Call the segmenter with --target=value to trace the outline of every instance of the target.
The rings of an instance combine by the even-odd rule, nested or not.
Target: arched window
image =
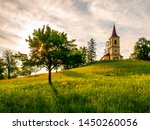
[[[117,41],[115,39],[115,45],[117,45]]]

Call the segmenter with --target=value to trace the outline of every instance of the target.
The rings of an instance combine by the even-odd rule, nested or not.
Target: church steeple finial
[[[112,36],[118,36],[116,32],[115,24],[114,23],[112,34]]]

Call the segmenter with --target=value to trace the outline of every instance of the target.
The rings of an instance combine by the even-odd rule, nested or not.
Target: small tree
[[[6,66],[8,79],[12,78],[10,77],[12,76],[13,77],[17,77],[18,66],[17,68],[16,64],[16,60],[14,55],[12,54],[14,53],[9,50],[5,50],[7,51],[3,51],[4,62],[5,66]]]
[[[3,79],[4,77],[4,64],[3,59],[0,58],[0,79]]]
[[[20,67],[19,74],[21,76],[27,76],[32,74],[30,73],[34,73],[37,74],[35,73],[39,71],[42,69],[36,66],[35,65],[30,59],[29,59],[27,54],[24,54],[19,52],[15,54],[15,58],[16,58],[19,64],[19,69]]]
[[[145,39],[147,38],[141,37],[143,38],[139,38],[139,39],[135,44],[134,48],[134,52],[131,54],[130,58],[135,59],[146,60],[150,60],[150,40]]]
[[[79,49],[75,46],[71,49],[71,53],[69,53],[69,54],[65,60],[64,61],[64,69],[68,69],[75,68],[80,66],[85,65],[86,61],[85,57],[86,58],[85,54],[86,56],[85,47],[80,47]]]
[[[63,32],[62,33],[57,31],[53,30],[47,25],[48,26],[43,26],[43,28],[41,29],[34,30],[33,35],[33,37],[29,36],[29,38],[25,40],[29,43],[29,48],[31,49],[30,54],[31,60],[33,64],[34,62],[36,66],[43,66],[47,68],[48,70],[48,77],[49,83],[51,86],[52,82],[51,77],[51,73],[52,69],[53,69],[57,66],[63,64],[64,58],[65,60],[67,56],[70,52],[73,45],[74,40],[70,41],[68,41],[67,36],[68,35]]]
[[[81,64],[85,65],[87,62],[87,47],[83,46],[84,47],[80,47],[80,49],[82,56],[82,61],[83,63]]]
[[[96,57],[96,43],[92,37],[88,43],[87,56],[87,58],[88,62],[92,62],[95,61]]]

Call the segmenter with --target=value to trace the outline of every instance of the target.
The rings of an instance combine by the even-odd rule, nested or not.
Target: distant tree
[[[69,54],[65,60],[64,61],[64,69],[69,69],[78,67],[84,65],[86,62],[86,58],[85,60],[86,55],[85,57],[86,54],[84,53],[86,53],[84,49],[86,49],[84,47],[80,47],[79,49],[75,46],[71,49],[71,53],[69,53]]]
[[[75,68],[83,65],[84,63],[83,59],[83,55],[81,51],[79,50],[76,51],[72,54],[70,59],[72,59],[72,68]]]
[[[87,56],[87,60],[88,62],[92,62],[96,60],[96,43],[92,37],[88,43]]]
[[[19,52],[17,53],[13,56],[17,59],[19,68],[20,70],[19,71],[19,75],[22,76],[28,76],[32,74],[33,73],[37,74],[35,73],[41,70],[41,67],[35,66],[35,63],[32,62],[32,60],[30,60],[27,54],[24,54]]]
[[[150,60],[150,40],[145,39],[147,38],[141,37],[143,38],[139,38],[139,39],[135,44],[134,48],[134,52],[131,54],[130,58],[135,59],[146,60]]]
[[[9,50],[5,50],[7,51],[3,51],[4,63],[4,64],[6,67],[8,79],[10,79],[12,77],[17,77],[18,76],[17,71],[18,73],[18,68],[16,64],[16,60],[13,54],[14,53]]]
[[[30,55],[32,63],[33,63],[37,66],[42,66],[47,68],[48,70],[48,79],[50,86],[52,83],[51,76],[51,72],[55,67],[60,65],[63,64],[64,60],[71,51],[72,46],[74,46],[73,42],[76,40],[68,41],[67,36],[68,35],[63,32],[60,32],[53,30],[47,25],[48,26],[43,26],[43,28],[41,29],[34,30],[33,35],[33,37],[29,36],[29,38],[25,40],[29,43],[30,53]]]
[[[31,74],[30,67],[29,70],[25,63],[27,62],[28,58],[27,54],[25,54],[18,52],[19,53],[15,53],[14,57],[16,58],[19,70],[18,69],[18,74],[21,76],[26,76]]]
[[[0,79],[3,79],[4,77],[4,64],[3,59],[0,58]]]
[[[82,60],[84,66],[87,62],[87,47],[83,46],[84,47],[80,47],[80,49],[82,56]]]

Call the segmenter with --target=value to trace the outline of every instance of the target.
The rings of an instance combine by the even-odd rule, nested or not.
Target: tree
[[[4,77],[4,64],[3,59],[0,58],[0,79],[3,79]]]
[[[75,68],[80,66],[85,65],[86,61],[86,47],[84,47],[84,46],[79,48],[79,50],[75,45],[73,48],[72,46],[71,52],[64,61],[64,69],[68,69]]]
[[[80,47],[80,49],[82,56],[82,60],[84,66],[87,62],[87,47],[83,46],[84,47]]]
[[[92,62],[95,61],[96,57],[96,43],[92,37],[88,43],[87,56],[87,58],[88,62]]]
[[[131,54],[130,58],[135,59],[146,60],[150,60],[150,40],[145,39],[147,38],[141,37],[143,38],[139,38],[139,39],[135,44],[134,48],[134,52]]]
[[[19,71],[19,75],[21,76],[25,76],[32,75],[30,74],[34,72],[36,75],[36,72],[42,69],[36,66],[34,66],[34,63],[29,59],[27,54],[24,54],[19,52],[15,54],[15,58],[17,59],[19,65],[18,65],[20,70]]]
[[[57,66],[63,64],[64,60],[71,51],[72,46],[74,46],[73,42],[76,40],[68,41],[67,36],[67,34],[63,32],[59,32],[55,30],[51,29],[47,24],[47,26],[43,26],[43,28],[41,29],[34,30],[33,35],[33,37],[29,36],[29,38],[25,40],[29,43],[31,61],[37,66],[42,66],[47,68],[48,70],[48,80],[50,85],[52,84],[51,75],[51,71]]]
[[[5,50],[7,51],[3,51],[4,62],[5,66],[6,66],[8,79],[10,79],[12,77],[17,77],[18,66],[17,68],[16,64],[16,60],[14,55],[12,54],[14,53],[9,50]]]

